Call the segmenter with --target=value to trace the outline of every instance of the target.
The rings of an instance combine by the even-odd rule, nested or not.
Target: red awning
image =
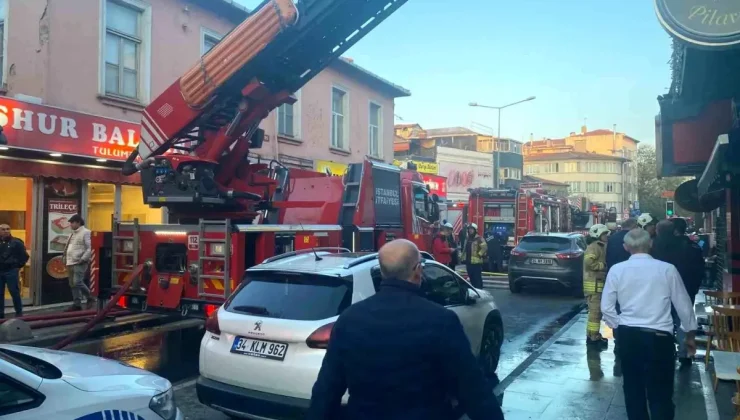
[[[40,176],[73,179],[104,183],[123,184],[140,184],[141,180],[139,174],[130,177],[124,176],[118,168],[108,168],[100,166],[88,165],[72,165],[54,162],[41,161],[26,159],[0,158],[0,174],[15,176],[29,177]]]
[[[406,143],[394,143],[394,152],[398,152],[407,151],[410,149],[410,145],[409,142],[404,142]]]

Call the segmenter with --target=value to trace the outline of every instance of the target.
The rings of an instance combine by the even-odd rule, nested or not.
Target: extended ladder
[[[120,273],[128,274],[132,273],[139,264],[140,240],[140,227],[138,219],[134,219],[132,223],[125,223],[132,227],[132,236],[122,236],[120,233],[120,228],[123,223],[112,218],[112,261],[111,265],[112,269],[111,284],[112,288],[119,288],[118,279]],[[119,267],[119,257],[123,257],[127,260],[130,256],[132,259],[132,265],[125,264]],[[138,277],[132,285],[131,290],[140,291]]]
[[[231,223],[230,219],[220,220],[210,220],[200,219],[199,225],[198,248],[198,296],[200,297],[224,299],[229,298],[231,291],[230,265],[231,247]],[[206,262],[212,262],[210,261],[223,262],[223,270],[222,275],[205,274],[203,269]],[[205,280],[219,280],[223,281],[223,293],[210,293],[205,291]],[[208,226],[219,227],[223,227],[223,239],[206,238],[206,234]],[[221,256],[208,256],[206,250],[210,248],[210,244],[223,244],[223,251]]]
[[[359,204],[361,180],[362,180],[363,163],[353,163],[348,166],[347,171],[344,176],[344,189],[342,201],[342,207],[339,219],[339,223],[343,230],[343,246],[354,251],[356,247],[356,242],[354,236],[354,217]]]

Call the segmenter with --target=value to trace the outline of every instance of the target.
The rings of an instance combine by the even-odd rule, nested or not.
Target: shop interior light
[[[102,162],[107,162],[107,159],[99,158],[97,158],[96,161],[99,162],[104,163]]]
[[[54,157],[60,157],[63,155],[60,153],[50,153],[49,156]]]
[[[9,147],[5,146],[0,146],[0,151],[4,151],[9,150]]]

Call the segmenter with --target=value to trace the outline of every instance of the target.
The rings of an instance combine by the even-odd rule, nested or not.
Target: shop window
[[[157,224],[162,223],[162,210],[150,208],[148,205],[144,204],[141,188],[140,186],[121,186],[121,217],[122,221],[132,221],[137,218],[140,224]]]
[[[110,184],[88,183],[88,190],[87,217],[86,224],[87,228],[96,232],[110,232],[112,228],[112,216],[115,210],[115,184]]]
[[[23,241],[30,256],[31,242],[33,237],[31,229],[31,210],[32,206],[31,202],[32,196],[33,181],[29,178],[9,177],[4,177],[0,176],[0,189],[3,195],[0,201],[0,224],[8,224],[11,229],[11,234],[15,237]],[[31,272],[29,263],[20,272],[20,278],[21,294],[23,299],[29,299],[31,282],[29,277]],[[6,288],[5,295],[6,301],[11,298]],[[6,304],[6,308],[11,306]]]

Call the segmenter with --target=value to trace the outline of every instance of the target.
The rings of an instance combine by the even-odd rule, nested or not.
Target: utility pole
[[[502,106],[490,106],[479,104],[475,102],[468,103],[470,107],[478,107],[497,110],[498,114],[497,134],[497,138],[492,140],[493,179],[493,188],[497,190],[500,186],[499,175],[500,177],[500,155],[495,144],[501,139],[501,110],[518,104],[536,99],[535,95],[528,98]]]

